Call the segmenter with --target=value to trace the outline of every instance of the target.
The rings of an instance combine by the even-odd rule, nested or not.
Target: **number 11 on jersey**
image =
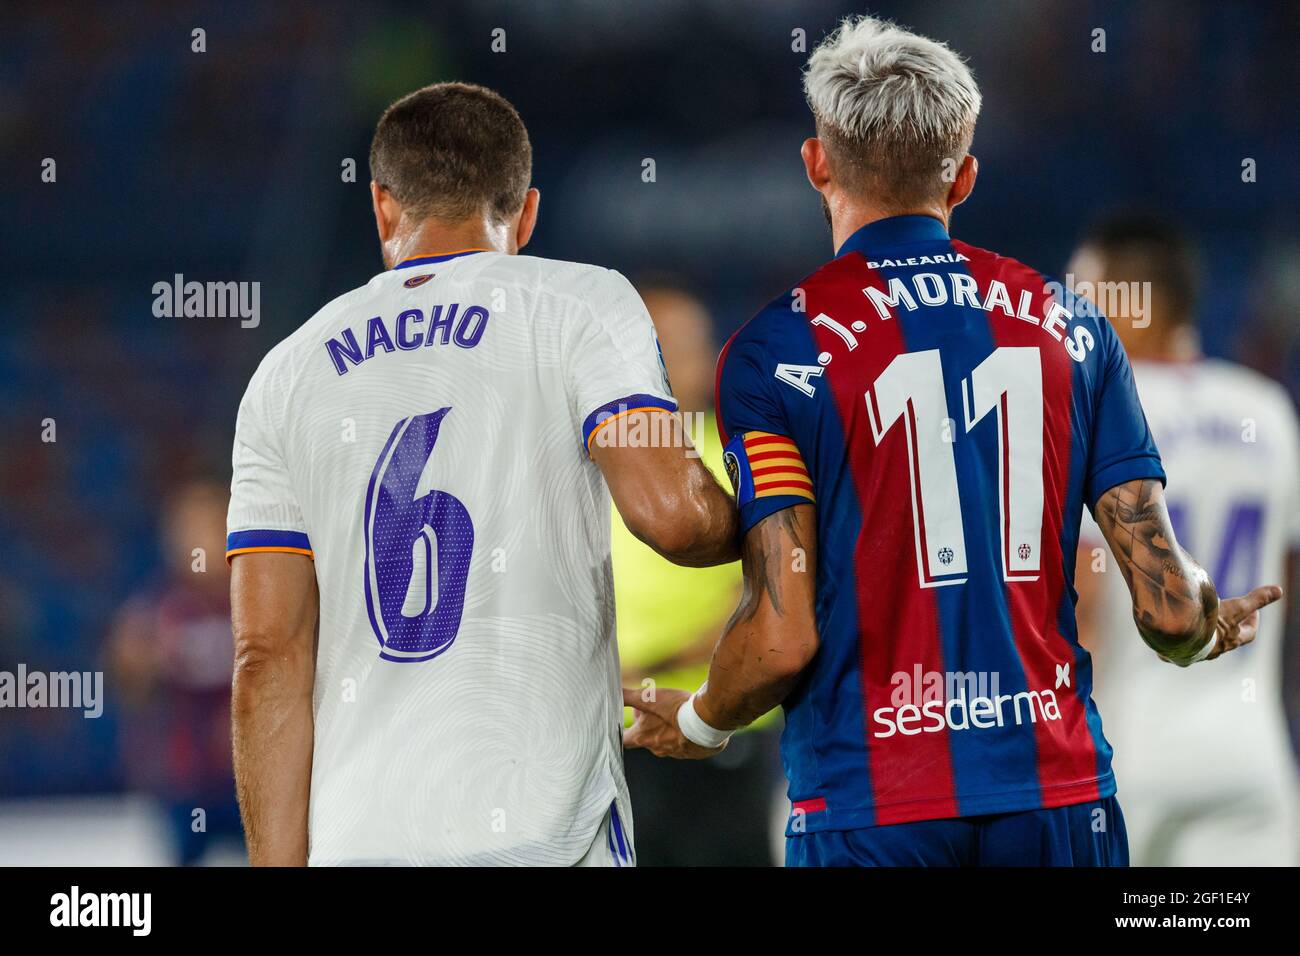
[[[967,555],[954,446],[957,436],[950,422],[939,349],[896,355],[864,396],[875,443],[879,445],[901,418],[906,434],[918,576],[922,588],[963,584],[967,578]],[[999,347],[961,381],[965,433],[994,411],[998,427],[998,483],[1000,550],[1003,578],[1007,581],[1031,581],[1039,578],[1043,500],[1043,413],[1041,355],[1036,347]]]

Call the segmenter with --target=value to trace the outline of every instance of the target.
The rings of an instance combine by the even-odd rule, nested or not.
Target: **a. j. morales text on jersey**
[[[418,308],[406,309],[390,320],[376,315],[366,322],[364,331],[345,328],[339,336],[331,338],[324,343],[330,359],[339,375],[346,374],[350,367],[372,358],[379,351],[392,353],[398,350],[409,351],[432,346],[453,344],[461,348],[472,349],[481,341],[490,320],[489,310],[479,305],[472,305],[462,309],[460,303],[434,304],[427,312]]]
[[[1071,325],[1074,315],[1053,295],[1043,316],[1036,316],[1031,312],[1034,296],[1030,290],[1020,290],[1017,303],[1013,306],[1007,285],[998,279],[991,279],[985,294],[981,297],[976,280],[968,274],[954,271],[943,275],[933,272],[915,272],[907,280],[897,276],[889,279],[886,291],[871,286],[862,290],[883,321],[891,318],[890,309],[904,308],[912,312],[921,306],[966,305],[991,313],[996,309],[1006,315],[1035,325],[1062,344],[1075,362],[1083,362],[1095,343],[1093,333],[1083,324]],[[867,261],[871,270],[905,268],[935,264],[970,261],[963,253],[944,253],[928,256]],[[1050,294],[1056,290],[1053,283],[1045,283],[1044,291]]]

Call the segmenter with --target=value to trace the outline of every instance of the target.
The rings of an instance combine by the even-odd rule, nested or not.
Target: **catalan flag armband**
[[[757,431],[751,431],[734,435],[724,450],[724,463],[733,486],[742,515],[742,525],[746,531],[764,517],[786,507],[806,501],[814,501],[813,485],[806,466],[794,442],[783,436]]]

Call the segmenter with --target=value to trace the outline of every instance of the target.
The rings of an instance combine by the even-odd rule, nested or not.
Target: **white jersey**
[[[1255,806],[1277,853],[1294,858],[1296,777],[1282,699],[1283,604],[1264,609],[1255,643],[1212,661],[1181,669],[1161,661],[1139,638],[1132,621],[1131,600],[1121,575],[1108,554],[1101,642],[1096,654],[1095,697],[1114,756],[1118,785],[1127,817],[1153,812],[1153,825],[1173,826],[1181,814],[1212,809],[1209,801],[1222,800],[1235,808],[1213,807],[1219,816]],[[1300,436],[1291,399],[1279,385],[1254,372],[1226,361],[1208,360],[1184,363],[1132,363],[1139,395],[1168,475],[1166,498],[1179,543],[1208,570],[1221,596],[1238,596],[1261,584],[1284,583],[1286,551],[1300,545]],[[1100,544],[1100,531],[1085,517],[1084,545]],[[1086,556],[1080,560],[1077,575],[1090,574]],[[1226,863],[1230,848],[1219,847],[1217,862]]]
[[[637,293],[620,274],[598,267],[489,252],[468,252],[410,260],[329,304],[264,357],[240,405],[234,450],[228,552],[283,550],[312,554],[321,597],[309,827],[311,864],[568,864],[600,858],[615,866],[631,862],[631,832],[621,746],[622,713],[610,563],[609,492],[587,449],[595,430],[629,406],[675,409],[650,319]]]

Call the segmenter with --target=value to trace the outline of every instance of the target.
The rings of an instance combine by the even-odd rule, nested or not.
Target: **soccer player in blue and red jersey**
[[[948,47],[869,17],[845,21],[810,57],[804,84],[817,129],[801,150],[809,180],[823,197],[837,256],[754,317],[726,345],[718,365],[718,416],[741,517],[746,590],[699,691],[625,692],[638,715],[624,742],[666,756],[705,757],[724,747],[728,733],[781,703],[787,716],[782,748],[792,804],[786,862],[798,865],[1123,865],[1128,850],[1101,720],[1092,701],[1090,657],[1076,639],[1072,577],[1082,508],[1091,508],[1129,584],[1138,631],[1157,654],[1184,667],[1253,640],[1260,608],[1282,595],[1276,586],[1221,602],[1209,577],[1175,542],[1163,498],[1164,473],[1117,336],[1096,310],[1029,267],[949,237],[950,214],[972,191],[978,166],[969,151],[981,98],[968,68]]]

